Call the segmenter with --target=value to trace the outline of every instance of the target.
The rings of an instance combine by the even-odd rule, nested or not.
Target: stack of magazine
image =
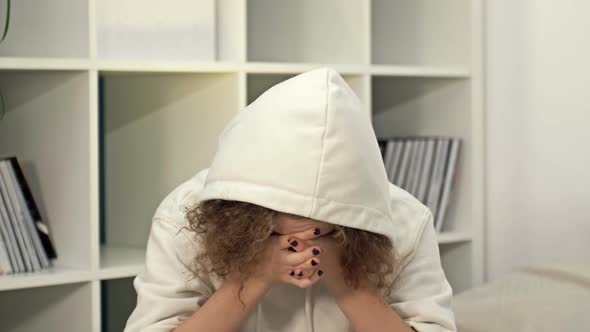
[[[48,227],[43,221],[26,180],[23,172],[16,157],[0,158],[0,274],[6,274],[38,271],[51,266],[51,259],[56,258],[56,253],[50,238]]]
[[[431,137],[413,137],[405,136],[378,140],[384,162],[385,169],[390,182],[410,193],[424,204],[429,207],[433,214],[435,227],[438,233],[443,229],[444,218],[450,198],[451,191],[456,173],[461,142],[459,138]]]

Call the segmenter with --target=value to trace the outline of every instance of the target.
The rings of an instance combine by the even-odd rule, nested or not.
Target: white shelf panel
[[[0,57],[0,69],[17,70],[86,70],[91,67],[91,63],[89,59],[83,58],[32,58],[10,57]]]
[[[144,268],[145,256],[145,249],[137,248],[107,247],[101,247],[100,260],[100,269],[97,277],[102,280],[128,277],[133,277],[142,272]]]
[[[0,276],[0,291],[48,286],[66,284],[89,281],[92,280],[92,272],[79,269],[60,267],[52,267],[42,271],[36,272],[13,274]]]
[[[438,234],[437,235],[437,239],[439,244],[451,244],[455,243],[468,242],[472,241],[472,237],[469,233],[461,232],[443,232]]]
[[[420,77],[437,77],[460,78],[466,78],[470,76],[469,68],[461,66],[423,66],[397,65],[371,65],[371,74],[375,76],[397,76]]]
[[[438,66],[374,65],[348,64],[316,63],[251,62],[242,63],[226,62],[181,61],[111,60],[94,60],[82,58],[32,58],[0,57],[0,69],[17,70],[99,70],[105,72],[148,72],[213,73],[243,72],[255,74],[298,74],[316,68],[324,66],[331,67],[343,75],[370,74],[377,76],[465,78],[471,77],[468,67],[454,66]]]
[[[92,64],[95,69],[107,72],[162,72],[211,73],[219,73],[236,72],[241,70],[243,66],[239,63],[219,62],[187,61],[150,61],[110,60],[97,60]]]
[[[49,269],[37,272],[6,275],[0,276],[0,291],[59,285],[90,281],[93,280],[104,280],[128,277],[133,277],[143,271],[145,258],[145,249],[135,248],[101,247],[100,260],[101,263],[99,271],[93,272],[79,269],[60,267],[53,267]]]

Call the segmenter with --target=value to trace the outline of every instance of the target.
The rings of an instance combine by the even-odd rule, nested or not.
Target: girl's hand
[[[319,246],[322,250],[322,261],[321,268],[317,270],[321,275],[322,281],[332,295],[336,298],[346,296],[352,290],[346,283],[342,269],[341,262],[343,251],[338,239],[337,239],[330,235],[326,235],[311,240],[305,241],[305,246]],[[361,280],[361,287],[369,287],[370,285],[367,280]]]
[[[336,292],[340,293],[346,286],[341,267],[341,259],[342,251],[337,239],[336,239],[330,235],[326,235],[305,242],[306,246],[319,246],[322,250],[322,266],[320,270],[322,271],[321,275],[323,282],[331,293]]]
[[[276,236],[272,236],[265,240],[265,247],[258,262],[257,269],[253,277],[269,287],[276,282],[282,282],[294,285],[301,288],[306,288],[312,286],[320,279],[320,275],[316,272],[320,265],[320,261],[319,257],[322,251],[321,247],[317,245],[305,245],[304,242],[318,237],[318,232],[313,229],[298,233]]]

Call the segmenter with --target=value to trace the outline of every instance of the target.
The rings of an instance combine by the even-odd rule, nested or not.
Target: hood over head
[[[339,74],[331,68],[320,68],[305,72],[271,87],[232,119],[219,136],[218,148],[209,170],[200,196],[203,200],[216,198],[249,202],[278,211],[294,214],[321,221],[383,234],[394,238],[393,234],[405,231],[400,218],[407,215],[408,204],[400,204],[401,211],[395,206],[405,199],[403,191],[389,183],[386,173],[377,140],[369,115],[363,109],[358,97]]]

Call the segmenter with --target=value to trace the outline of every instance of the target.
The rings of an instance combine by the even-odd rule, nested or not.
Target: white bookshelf
[[[361,99],[379,138],[400,135],[449,135],[462,137],[464,143],[460,163],[460,174],[443,231],[438,236],[443,267],[456,293],[483,282],[483,119],[482,96],[482,0],[409,1],[395,0],[302,1],[270,0],[217,0],[216,5],[216,61],[174,57],[134,59],[101,56],[100,32],[110,10],[97,8],[98,0],[62,0],[45,3],[32,0],[13,1],[12,29],[0,47],[0,87],[8,110],[0,124],[0,155],[15,154],[19,156],[43,215],[50,225],[59,257],[49,271],[0,277],[0,331],[120,331],[134,303],[133,277],[142,271],[147,237],[153,213],[163,196],[198,170],[209,165],[220,133],[227,121],[270,86],[309,69],[327,65],[337,69]],[[161,4],[169,13],[176,0]],[[143,15],[139,7],[133,14]]]

